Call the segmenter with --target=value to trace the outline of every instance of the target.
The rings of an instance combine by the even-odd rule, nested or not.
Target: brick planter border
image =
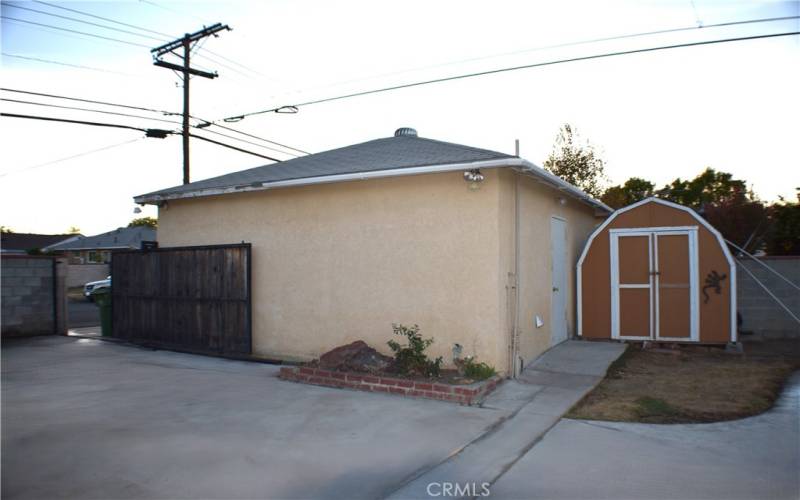
[[[284,380],[336,388],[341,388],[400,395],[446,401],[468,405],[479,405],[483,400],[503,379],[497,375],[485,380],[467,385],[454,385],[432,382],[416,381],[407,379],[358,373],[340,372],[308,367],[281,367],[279,377]]]

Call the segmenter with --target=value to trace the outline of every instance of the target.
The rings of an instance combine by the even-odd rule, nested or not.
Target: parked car
[[[95,290],[103,288],[110,288],[111,284],[111,276],[109,276],[103,280],[86,283],[84,286],[84,295],[89,301],[93,301],[91,294]]]

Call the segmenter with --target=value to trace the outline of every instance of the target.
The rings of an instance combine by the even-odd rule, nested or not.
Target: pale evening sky
[[[192,114],[210,120],[364,90],[466,73],[609,52],[718,39],[800,31],[799,19],[720,27],[710,25],[753,19],[800,16],[800,2],[750,1],[351,1],[188,1],[2,2],[2,87],[180,112],[183,94],[172,71],[153,66],[148,48],[160,45],[168,37],[66,10],[72,9],[177,37],[220,21],[234,29],[207,40],[194,60],[199,69],[219,71],[218,79],[192,78]],[[390,135],[400,126],[416,127],[420,136],[513,153],[515,139],[521,140],[521,156],[541,165],[549,154],[559,126],[567,121],[598,148],[613,184],[637,175],[662,185],[677,177],[693,177],[708,165],[747,180],[761,199],[793,198],[800,181],[800,35],[652,52],[532,68],[301,107],[298,114],[263,114],[224,125],[313,153]],[[3,117],[0,121],[0,224],[19,232],[58,233],[77,225],[87,236],[125,225],[134,217],[132,196],[181,183],[181,138],[142,138],[142,132]],[[260,158],[192,140],[192,179],[197,180],[268,163]],[[178,128],[173,123],[10,102],[0,101],[3,112],[122,124],[145,128]],[[179,121],[179,117],[2,91],[2,98],[108,111]],[[536,50],[542,46],[665,29],[699,26],[703,29]],[[196,133],[283,160],[298,153],[277,146],[278,152],[206,132],[235,133],[214,127]],[[144,45],[134,45],[56,30],[54,26]],[[42,164],[110,146],[115,147],[47,165]],[[68,17],[128,31],[124,33],[63,18]],[[141,215],[155,215],[153,207],[146,207]]]

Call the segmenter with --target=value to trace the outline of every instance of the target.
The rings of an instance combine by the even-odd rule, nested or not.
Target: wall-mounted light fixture
[[[134,208],[133,211],[134,214],[140,214],[142,212],[141,208],[137,206],[137,207]]]
[[[565,206],[567,202],[566,198],[562,197],[560,197],[558,198],[558,202],[561,206]]]
[[[463,172],[463,176],[465,181],[469,183],[469,189],[474,191],[480,188],[480,184],[485,178],[479,169],[474,169]]]

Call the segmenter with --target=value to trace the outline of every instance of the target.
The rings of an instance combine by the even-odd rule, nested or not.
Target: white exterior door
[[[566,221],[556,217],[551,217],[551,251],[552,273],[551,322],[551,344],[554,345],[567,340],[567,307],[566,294],[567,290],[566,261],[566,244],[567,240],[566,227]]]

